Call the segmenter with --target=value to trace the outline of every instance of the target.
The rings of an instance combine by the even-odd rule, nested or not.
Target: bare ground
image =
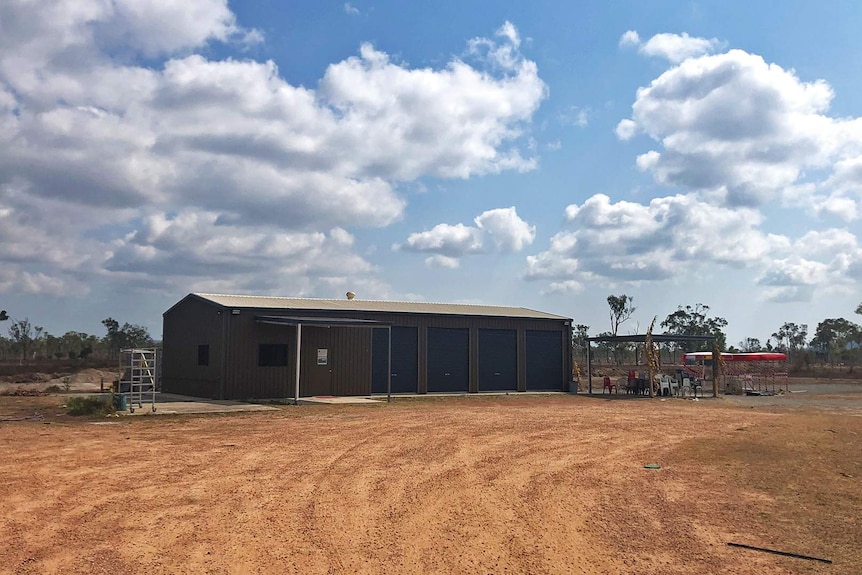
[[[286,406],[279,412],[201,417],[162,416],[82,421],[63,415],[56,397],[0,397],[0,416],[41,412],[46,419],[1,423],[0,564],[1,573],[631,573],[662,574],[743,573],[859,573],[862,569],[860,510],[862,503],[862,410],[744,406],[724,399],[699,401],[523,396],[403,400],[380,406]],[[728,547],[730,541],[832,559],[831,565]]]

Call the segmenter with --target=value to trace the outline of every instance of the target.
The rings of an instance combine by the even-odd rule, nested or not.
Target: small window
[[[209,366],[209,347],[208,343],[203,345],[198,345],[197,364],[199,366]]]
[[[288,346],[285,344],[259,344],[259,358],[258,365],[263,367],[270,366],[287,366],[288,350]]]

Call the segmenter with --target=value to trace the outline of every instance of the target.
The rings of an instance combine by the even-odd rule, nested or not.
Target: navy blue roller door
[[[418,393],[418,330],[414,327],[392,327],[392,339],[391,384],[393,393]],[[383,393],[385,393],[385,379],[383,385]]]
[[[428,392],[469,392],[469,330],[465,329],[445,328],[428,328],[428,345],[427,388]]]
[[[479,329],[479,359],[479,376],[478,387],[479,391],[517,391],[517,332],[513,330]]]
[[[526,335],[526,390],[563,390],[565,382],[563,375],[563,333],[559,331],[537,331],[527,330]]]

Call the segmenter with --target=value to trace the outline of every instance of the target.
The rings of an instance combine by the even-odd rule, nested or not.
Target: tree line
[[[121,349],[151,347],[157,344],[144,326],[127,323],[121,325],[119,321],[109,317],[101,321],[106,330],[104,337],[70,330],[61,336],[52,335],[42,327],[34,324],[28,318],[18,319],[11,318],[3,309],[0,313],[0,322],[9,321],[8,337],[0,336],[0,361],[10,361],[15,360],[22,362],[45,360],[79,360],[85,363],[89,358],[107,361],[118,360]]]
[[[680,335],[713,336],[718,349],[723,352],[778,352],[787,354],[789,364],[798,367],[810,367],[813,363],[848,366],[850,370],[862,360],[862,326],[844,318],[828,318],[820,321],[809,340],[809,325],[785,322],[763,342],[758,338],[748,337],[739,342],[738,346],[728,345],[724,329],[729,325],[725,318],[710,315],[710,306],[700,303],[693,305],[680,306],[660,323],[665,334]],[[608,364],[642,364],[642,345],[627,343],[601,342],[596,344],[595,358]],[[598,333],[598,337],[619,335],[620,326],[631,318],[636,310],[633,296],[623,295],[608,295],[610,330]],[[711,351],[711,342],[682,341],[660,344],[662,355],[672,362],[676,362],[679,354],[698,351]],[[573,350],[575,359],[586,362],[586,347],[590,326],[578,323],[573,330]],[[855,308],[855,314],[862,315],[862,302]]]

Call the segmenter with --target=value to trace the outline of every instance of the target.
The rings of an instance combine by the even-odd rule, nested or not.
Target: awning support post
[[[301,354],[301,323],[297,323],[296,338],[296,361],[295,378],[294,401],[294,405],[298,405],[298,401],[300,390],[300,376]]]
[[[391,326],[388,326],[388,344],[387,367],[387,402],[390,403],[391,401],[391,365],[392,343],[392,335]]]

